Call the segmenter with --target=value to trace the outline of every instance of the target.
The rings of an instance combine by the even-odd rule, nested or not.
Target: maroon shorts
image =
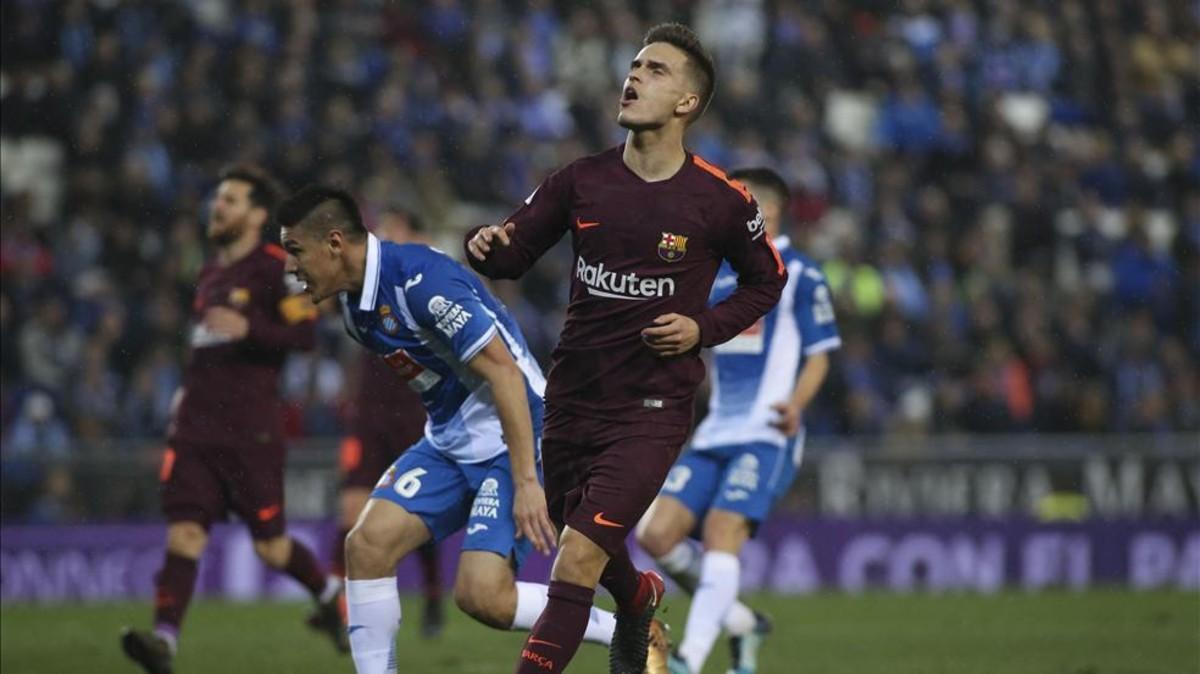
[[[395,435],[381,432],[366,432],[345,437],[341,443],[339,459],[339,468],[342,489],[355,488],[373,489],[383,474],[409,445],[407,443],[397,442]]]
[[[197,522],[207,530],[215,522],[224,521],[230,512],[234,513],[247,525],[254,539],[268,539],[282,535],[285,531],[283,476],[286,452],[282,445],[264,445],[236,448],[176,442],[165,450],[160,473],[162,508],[168,522]]]
[[[561,527],[565,524],[585,535],[611,555],[616,554],[655,498],[688,436],[689,426],[640,421],[619,423],[573,415],[557,410],[548,414],[542,445],[546,491],[550,517]]]

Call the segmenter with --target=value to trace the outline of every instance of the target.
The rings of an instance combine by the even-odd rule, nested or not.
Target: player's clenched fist
[[[515,230],[515,226],[511,221],[502,226],[492,225],[481,228],[468,242],[468,250],[475,258],[481,261],[486,259],[494,246],[509,246],[511,242],[511,234]]]

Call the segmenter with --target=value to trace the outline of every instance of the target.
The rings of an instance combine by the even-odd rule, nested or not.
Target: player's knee
[[[281,569],[287,565],[291,551],[291,540],[286,536],[279,536],[274,538],[255,540],[253,544],[255,552],[263,562],[274,568]]]
[[[572,529],[567,529],[561,538],[559,551],[554,564],[552,575],[554,579],[588,587],[595,587],[608,560],[608,554],[595,543],[581,533]]]
[[[668,553],[673,546],[670,529],[665,523],[655,518],[648,518],[636,530],[637,541],[646,552],[656,559]]]
[[[347,570],[354,576],[374,577],[390,573],[388,561],[390,554],[387,537],[377,524],[360,521],[348,534],[345,541],[345,549]]]
[[[735,514],[713,511],[705,520],[703,531],[703,542],[705,549],[725,552],[736,553],[750,536],[751,524],[746,518]]]
[[[460,576],[456,582],[454,590],[454,600],[459,609],[487,626],[499,629],[509,629],[512,625],[515,603],[515,591],[510,583],[504,584],[488,579],[471,579]]]
[[[207,544],[208,536],[203,526],[195,522],[177,522],[169,525],[167,536],[167,547],[169,552],[194,559],[200,557]]]
[[[685,538],[694,524],[694,518],[688,510],[674,499],[659,497],[653,504],[636,529],[636,535],[639,543],[652,557],[659,558],[669,553],[672,548]]]

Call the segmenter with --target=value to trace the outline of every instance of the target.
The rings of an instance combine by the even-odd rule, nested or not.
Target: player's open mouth
[[[626,87],[623,91],[621,101],[621,105],[626,105],[638,99],[637,91],[631,87]]]

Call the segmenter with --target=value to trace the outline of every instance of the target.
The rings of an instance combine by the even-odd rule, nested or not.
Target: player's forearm
[[[509,454],[515,483],[519,484],[532,480],[537,480],[531,412],[529,408],[525,378],[500,338],[494,336],[467,364],[469,369],[488,383],[492,390],[492,396]]]
[[[489,381],[510,458],[514,482],[518,484],[537,480],[532,421],[526,391],[525,379],[514,363],[511,367],[498,368]]]
[[[829,357],[827,353],[822,352],[809,357],[802,368],[797,380],[790,403],[793,408],[800,412],[804,411],[815,397],[828,374],[829,368]]]
[[[493,279],[516,279],[523,275],[529,268],[534,261],[519,253],[515,240],[511,246],[492,246],[490,251],[484,260],[477,259],[470,251],[467,244],[483,226],[468,230],[463,242],[465,258],[474,270],[485,277]]]
[[[707,348],[726,342],[739,334],[772,309],[777,303],[787,279],[786,270],[781,274],[764,275],[757,279],[745,281],[740,280],[737,289],[725,300],[694,317],[700,329],[700,345]]]

